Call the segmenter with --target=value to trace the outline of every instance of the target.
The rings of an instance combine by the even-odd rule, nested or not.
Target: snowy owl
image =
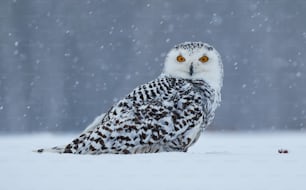
[[[221,101],[221,96],[220,92],[223,82],[223,67],[220,55],[217,50],[207,43],[197,42],[184,42],[173,47],[167,55],[165,61],[163,71],[159,77],[152,81],[137,87],[129,94],[114,105],[104,114],[96,118],[94,122],[83,131],[80,136],[76,138],[69,144],[46,149],[39,149],[35,152],[49,152],[83,154],[104,154],[109,153],[122,154],[169,152],[173,151],[186,152],[190,146],[194,144],[199,138],[201,131],[211,123],[214,117],[216,108],[218,107]]]

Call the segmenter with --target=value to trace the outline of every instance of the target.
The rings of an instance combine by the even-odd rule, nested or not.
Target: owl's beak
[[[192,62],[189,68],[189,72],[190,76],[192,76],[194,72],[193,65],[193,64]]]

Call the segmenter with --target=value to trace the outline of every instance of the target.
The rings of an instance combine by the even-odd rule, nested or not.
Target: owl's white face
[[[194,80],[198,79],[206,81],[210,85],[216,90],[220,90],[222,86],[223,74],[223,67],[221,58],[218,52],[210,45],[205,43],[199,42],[187,42],[180,44],[176,45],[168,54],[165,61],[163,73],[170,76]]]

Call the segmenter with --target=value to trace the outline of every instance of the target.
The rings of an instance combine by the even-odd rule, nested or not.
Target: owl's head
[[[170,51],[167,56],[165,61],[163,73],[170,76],[175,77],[194,80],[203,80],[213,87],[216,90],[220,90],[222,86],[223,74],[223,68],[222,61],[220,55],[215,48],[208,44],[200,42],[184,42],[173,47]]]

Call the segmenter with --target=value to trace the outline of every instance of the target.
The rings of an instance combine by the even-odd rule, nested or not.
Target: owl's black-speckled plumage
[[[105,115],[99,125],[95,129],[87,131],[74,140],[63,149],[54,146],[53,150],[57,149],[63,153],[88,154],[117,153],[123,154],[134,153],[143,153],[169,151],[186,151],[198,138],[202,128],[205,128],[213,119],[218,95],[208,84],[200,80],[193,81],[184,79],[170,78],[166,76],[162,76],[157,79],[140,86],[123,99],[113,106]]]
[[[214,91],[203,81],[195,81],[171,78],[165,76],[140,86],[111,108],[104,117],[98,127],[92,131],[83,134],[65,147],[64,153],[90,154],[113,153],[140,153],[170,151],[186,151],[192,143],[197,140],[202,127],[206,127],[208,123],[210,123],[214,116],[214,110],[212,110],[216,95]]]
[[[192,51],[195,49],[203,48],[203,47],[210,51],[214,50],[213,49],[213,47],[201,42],[195,42],[189,43],[191,42],[184,42],[186,43],[182,43],[175,46],[176,49],[183,49],[187,50]]]

